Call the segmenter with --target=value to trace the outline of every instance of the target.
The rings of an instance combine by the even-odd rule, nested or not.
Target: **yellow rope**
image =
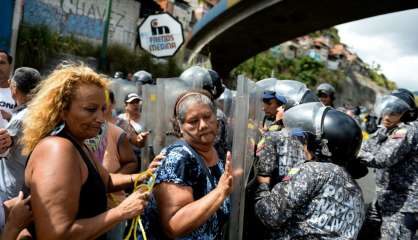
[[[143,190],[144,192],[148,192],[147,191],[151,193],[155,183],[156,176],[148,171],[139,174],[136,178],[134,182],[134,191]],[[133,232],[134,239],[137,240],[137,236],[136,231],[139,224],[140,230],[141,228],[142,236],[143,240],[147,240],[146,234],[139,214],[138,216],[134,218],[130,228],[129,231],[128,235],[123,239],[125,240],[129,240]],[[139,184],[139,179],[145,176],[148,180],[150,177],[151,181],[147,184]]]

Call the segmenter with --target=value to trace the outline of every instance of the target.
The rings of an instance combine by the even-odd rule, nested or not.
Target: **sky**
[[[362,60],[371,65],[380,64],[382,72],[389,79],[396,82],[397,86],[405,88],[414,91],[418,91],[418,8],[411,10],[398,12],[352,22],[336,26],[339,31],[341,42],[347,44],[352,51],[358,54]]]

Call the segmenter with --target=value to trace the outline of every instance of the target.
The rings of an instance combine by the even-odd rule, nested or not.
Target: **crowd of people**
[[[139,71],[126,80],[120,72],[111,79],[81,64],[61,64],[44,79],[36,69],[26,67],[18,68],[11,74],[12,57],[5,50],[0,50],[0,198],[0,227],[2,239],[192,239],[230,239],[231,212],[238,207],[231,197],[234,191],[245,191],[245,207],[242,213],[241,239],[414,239],[418,226],[418,113],[413,94],[405,89],[398,89],[380,98],[371,114],[362,117],[360,108],[339,108],[334,105],[337,94],[336,89],[328,83],[320,84],[314,92],[301,82],[293,80],[264,79],[254,83],[254,88],[261,91],[261,95],[250,95],[263,107],[251,110],[262,112],[264,117],[257,125],[257,136],[252,139],[250,168],[240,169],[233,164],[234,141],[244,129],[237,128],[241,110],[236,108],[234,115],[227,105],[235,102],[234,91],[227,89],[216,71],[193,65],[177,78],[184,84],[184,91],[176,95],[171,105],[171,120],[165,124],[172,125],[169,135],[176,138],[151,157],[149,165],[143,168],[144,151],[150,144],[150,139],[157,130],[144,125],[143,97],[140,89],[119,91],[115,86],[134,82],[138,88],[159,83],[147,71]],[[366,176],[372,168],[376,176],[376,199],[371,203],[364,203],[363,191],[356,180]],[[236,188],[234,182],[249,174],[249,178],[244,181],[245,188]],[[117,106],[119,99],[123,99],[123,109]]]

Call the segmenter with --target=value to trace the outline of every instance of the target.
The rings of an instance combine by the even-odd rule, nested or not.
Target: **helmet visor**
[[[374,109],[376,116],[381,117],[379,118],[389,115],[399,115],[403,114],[407,111],[410,110],[410,107],[406,102],[399,98],[395,96],[391,95],[386,95],[388,96],[384,96],[377,100]]]

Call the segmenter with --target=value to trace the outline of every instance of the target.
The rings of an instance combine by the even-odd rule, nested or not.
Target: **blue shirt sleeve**
[[[170,146],[167,150],[166,157],[163,161],[161,166],[157,170],[156,184],[164,182],[168,182],[178,184],[185,186],[191,186],[195,185],[201,173],[197,163],[194,159],[191,153],[183,146],[176,145],[174,146]]]

